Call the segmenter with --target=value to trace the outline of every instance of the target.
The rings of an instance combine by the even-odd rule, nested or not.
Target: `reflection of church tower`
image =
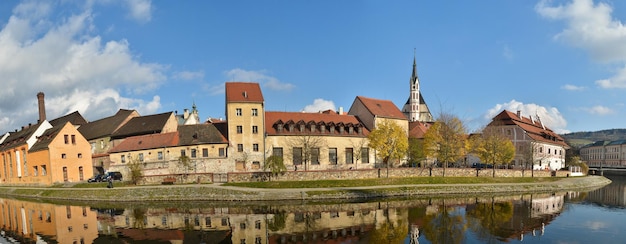
[[[420,91],[420,85],[416,67],[416,60],[414,55],[412,75],[410,79],[410,96],[408,100],[404,106],[402,111],[410,122],[420,121],[421,122],[432,122],[433,118],[424,100]]]

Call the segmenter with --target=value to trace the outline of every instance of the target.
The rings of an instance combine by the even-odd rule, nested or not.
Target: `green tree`
[[[422,167],[426,166],[422,163],[426,158],[425,151],[423,150],[424,146],[424,140],[420,138],[409,138],[408,156],[409,160],[409,164],[412,166],[417,165],[421,165]]]
[[[432,126],[428,130],[424,136],[424,152],[426,157],[436,158],[438,162],[442,163],[444,168],[443,174],[445,177],[445,170],[449,163],[457,162],[465,157],[466,147],[466,130],[462,121],[454,115],[442,113]]]
[[[142,164],[139,160],[133,159],[132,161],[131,159],[128,166],[130,171],[131,177],[131,183],[134,183],[132,184],[137,185],[143,176],[142,165]]]
[[[472,137],[470,145],[471,145],[471,151],[483,162],[493,165],[493,177],[495,177],[495,170],[499,164],[507,164],[513,160],[515,156],[515,147],[510,139],[502,132],[501,128],[495,127],[486,127],[479,136]]]
[[[263,168],[265,172],[269,170],[270,176],[270,182],[271,180],[271,176],[276,176],[279,174],[281,174],[287,170],[282,157],[275,155],[273,155],[267,158]]]
[[[465,239],[465,233],[467,229],[467,223],[464,218],[461,211],[455,209],[455,207],[447,206],[444,199],[443,204],[439,206],[439,212],[425,216],[423,225],[420,232],[432,243],[463,243]]]
[[[382,122],[378,123],[368,136],[370,149],[373,148],[376,152],[378,157],[383,159],[383,162],[389,170],[391,162],[395,159],[399,160],[406,155],[408,148],[408,138],[406,133],[403,128],[396,123],[390,120],[382,120]]]
[[[577,166],[581,167],[581,173],[582,171],[585,175],[589,170],[589,168],[587,164],[581,160],[579,156],[573,156],[569,158],[569,161],[567,161],[567,165],[570,166]]]

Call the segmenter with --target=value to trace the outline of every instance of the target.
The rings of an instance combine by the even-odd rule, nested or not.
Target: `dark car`
[[[477,168],[481,169],[482,168],[493,168],[493,165],[491,164],[477,163],[473,163],[472,166],[472,168]]]
[[[105,180],[104,175],[99,174],[97,175],[96,175],[88,179],[87,182],[91,183],[94,182],[103,182]]]
[[[121,173],[119,172],[108,172],[105,174],[104,181],[108,181],[109,179],[114,180],[122,181],[123,177]]]

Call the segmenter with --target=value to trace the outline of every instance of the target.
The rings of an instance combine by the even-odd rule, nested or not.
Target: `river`
[[[378,200],[369,202],[312,202],[246,203],[200,202],[136,203],[116,203],[36,202],[5,198],[0,200],[1,243],[223,243],[250,244],[283,243],[613,243],[626,241],[626,227],[622,224],[626,217],[626,176],[607,176],[614,182],[602,188],[588,192],[557,192],[546,194],[509,195],[505,194],[450,198],[423,198]]]

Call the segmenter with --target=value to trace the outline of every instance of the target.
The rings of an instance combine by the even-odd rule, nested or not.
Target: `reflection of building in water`
[[[622,181],[617,180],[613,180],[613,182],[607,186],[590,192],[587,198],[588,201],[604,205],[607,205],[615,207],[622,207],[626,206],[626,183]]]
[[[548,197],[539,198],[535,198],[531,199],[532,206],[531,217],[538,217],[544,215],[554,214],[558,214],[562,211],[564,202],[564,195],[561,194],[557,195],[556,194]]]
[[[26,242],[33,242],[37,240],[51,240],[61,243],[91,243],[98,236],[96,214],[87,207],[73,206],[64,206],[5,199],[0,199],[0,216],[2,223],[2,230],[13,234],[15,239],[31,240]]]

